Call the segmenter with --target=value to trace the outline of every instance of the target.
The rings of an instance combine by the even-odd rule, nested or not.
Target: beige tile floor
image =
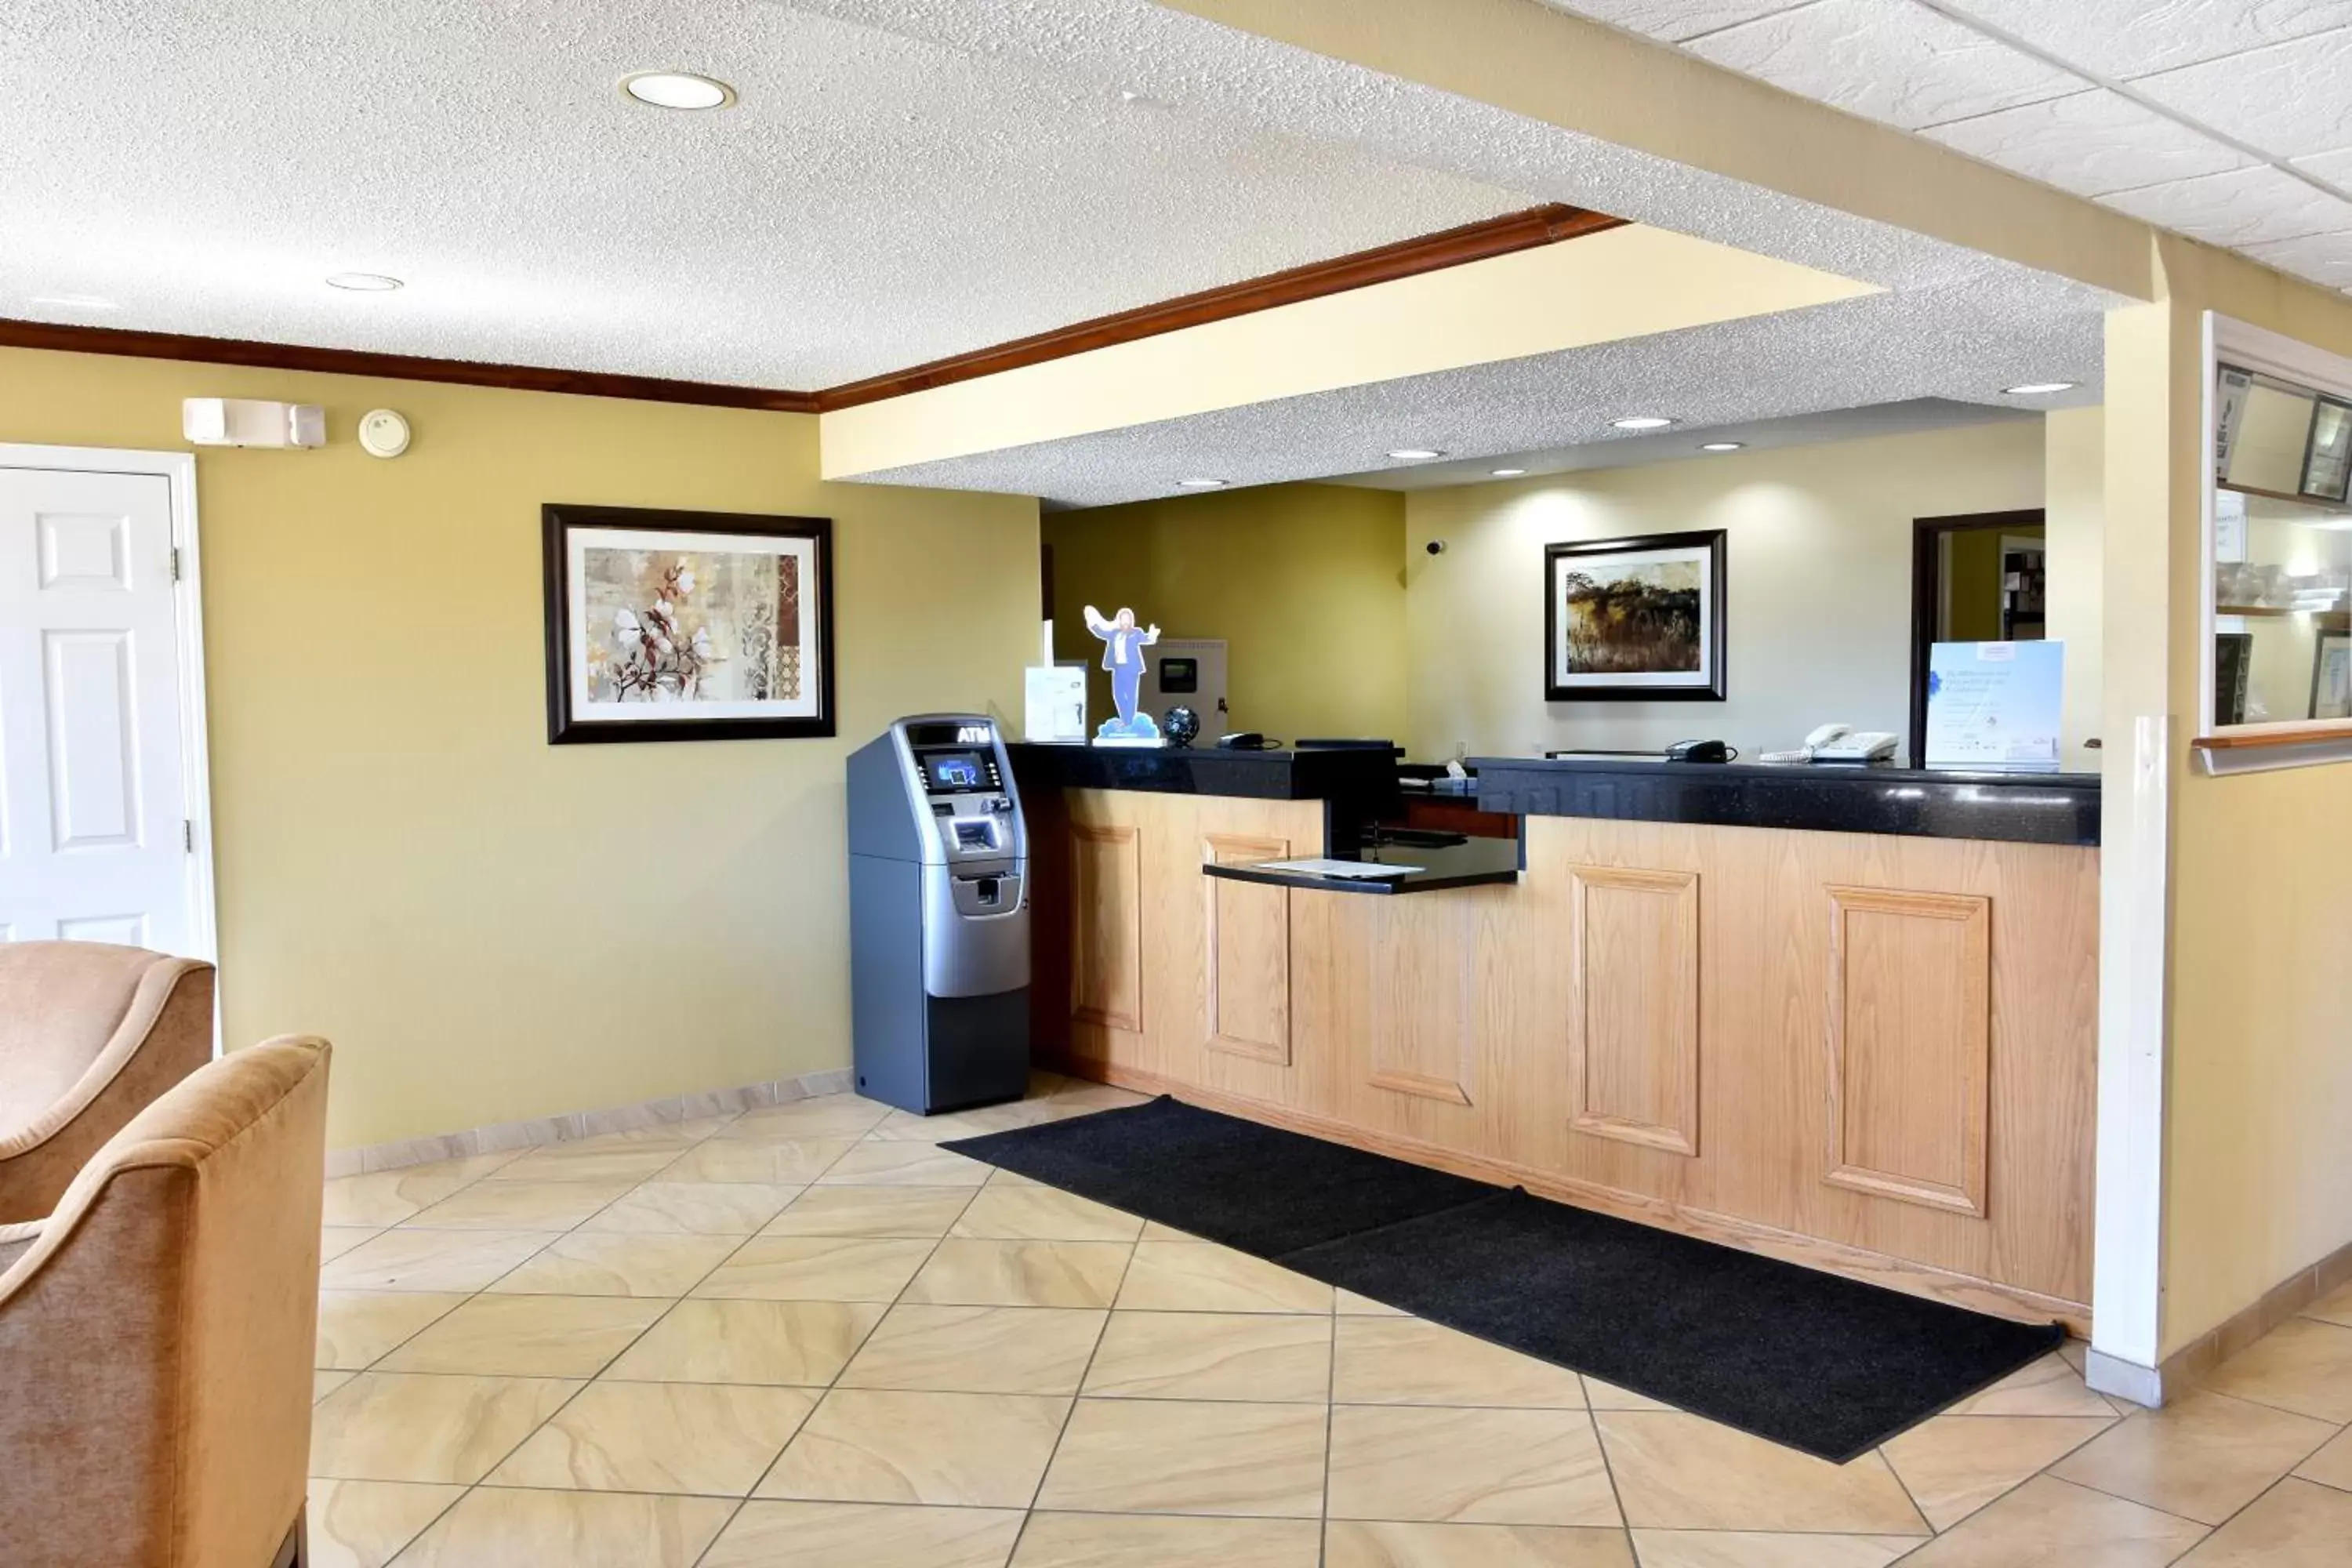
[[[2070,1349],[1839,1468],[938,1149],[940,1140],[1130,1103],[1121,1092],[1044,1077],[1021,1104],[926,1121],[845,1095],[718,1121],[330,1182],[311,1487],[312,1561],[323,1568],[490,1568],[557,1563],[592,1568],[1874,1568],[1898,1561],[1922,1568],[2352,1568],[2352,1287],[2310,1308],[2164,1413],[2133,1412],[2084,1387]]]

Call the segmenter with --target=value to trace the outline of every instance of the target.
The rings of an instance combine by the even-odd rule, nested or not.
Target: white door
[[[81,939],[189,953],[194,942],[187,784],[182,757],[183,700],[173,584],[172,481],[162,474],[80,472],[52,468],[0,468],[0,940]]]

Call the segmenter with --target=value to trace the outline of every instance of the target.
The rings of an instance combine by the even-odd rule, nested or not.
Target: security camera
[[[1424,545],[1426,552],[1433,556],[1443,553],[1447,548],[1445,542],[1442,540],[1433,539]]]

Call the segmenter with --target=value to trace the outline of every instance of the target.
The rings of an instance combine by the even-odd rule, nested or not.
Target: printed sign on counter
[[[1928,768],[2007,772],[2058,772],[2061,767],[2063,643],[2053,641],[1937,643],[1931,647],[1925,763]]]
[[[1024,737],[1028,742],[1085,744],[1087,738],[1087,683],[1084,665],[1076,661],[1062,662],[1055,658],[1053,621],[1049,618],[1041,623],[1040,662],[1025,669]]]

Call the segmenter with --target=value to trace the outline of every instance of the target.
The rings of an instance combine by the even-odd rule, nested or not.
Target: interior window
[[[2212,533],[2214,726],[2352,719],[2352,617],[2347,617],[2347,590],[2352,590],[2352,507],[2346,500],[2347,471],[2352,471],[2352,404],[2238,367],[2222,365],[2219,376]]]

